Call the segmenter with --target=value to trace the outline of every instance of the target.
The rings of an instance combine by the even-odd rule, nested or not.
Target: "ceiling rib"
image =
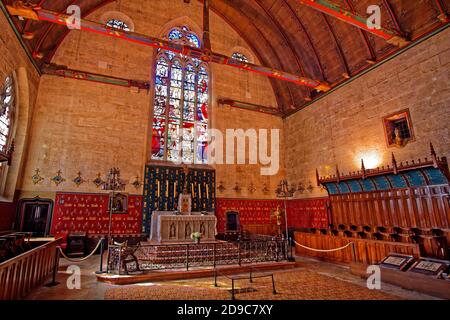
[[[288,1],[289,0],[283,0],[289,10],[294,17],[300,27],[300,29],[304,32],[313,51],[315,56],[315,59],[319,67],[320,73],[321,71],[322,80],[327,81],[327,78],[325,74],[323,66],[319,58],[317,50],[313,42],[309,33],[302,22],[301,21],[299,17],[295,12],[293,8]]]
[[[37,43],[37,44],[33,51],[35,52],[39,52],[40,48],[41,48],[42,44],[49,33],[55,25],[53,24],[49,24]],[[79,0],[72,0],[69,6],[72,5],[78,1]],[[65,11],[61,12],[59,13],[65,13],[63,12]],[[29,21],[31,20],[27,20],[27,22]]]
[[[64,33],[60,38],[58,42],[55,45],[53,49],[48,55],[46,61],[49,63],[52,59],[57,50],[67,35],[69,34],[70,30],[66,29]],[[85,12],[82,16],[82,18],[86,18],[89,15],[102,7],[103,7],[111,3],[117,1],[115,0],[104,0],[98,4]]]
[[[383,3],[389,14],[390,18],[394,25],[396,30],[399,34],[404,34],[404,32],[403,32],[398,19],[395,13],[389,0],[383,0]]]
[[[366,47],[367,48],[370,55],[370,60],[374,62],[376,61],[376,54],[373,48],[370,43],[367,33],[363,30],[361,29],[359,30],[364,43],[365,43]],[[355,14],[356,14],[356,11],[354,6],[351,0],[345,0],[346,3],[350,10]]]
[[[279,52],[275,49],[273,45],[266,37],[258,27],[252,22],[251,23],[251,24],[258,33],[260,36],[267,44],[271,49],[271,50],[275,56],[276,56],[279,63],[280,68],[282,65],[282,59],[279,54]],[[294,97],[291,90],[290,86],[287,86],[284,88],[288,90],[290,100],[289,105],[294,105],[295,101]],[[279,106],[281,111],[287,107],[289,107],[282,104]],[[251,19],[248,20],[251,21]],[[295,52],[294,55],[295,57]]]
[[[234,23],[229,20],[229,18],[224,15],[211,4],[210,9],[226,22],[229,26],[231,26],[234,31],[247,43],[252,51],[256,56],[259,61],[263,64],[268,64],[268,61],[264,58],[262,56],[251,41],[250,40],[247,35],[244,34],[240,29],[236,27]],[[269,80],[274,91],[274,93],[278,92],[280,90],[276,90],[276,86],[278,89],[279,85],[274,79],[270,78],[269,79]],[[276,94],[276,97],[279,107],[281,107],[283,103],[282,102]]]
[[[329,31],[331,35],[339,56],[345,71],[344,78],[347,78],[351,76],[351,73],[346,59],[341,46],[337,38],[333,28],[328,20],[327,16],[325,14],[321,14]]]
[[[369,27],[367,23],[367,19],[359,16],[332,3],[328,2],[324,0],[297,0],[302,4],[309,7],[328,15],[338,19],[373,34],[386,40],[389,43],[401,47],[408,45],[410,42],[405,39],[396,33],[392,31],[382,27],[380,29],[374,28]]]
[[[278,31],[281,35],[288,46],[290,50],[294,56],[296,61],[296,63],[303,77],[304,75],[305,77],[305,73],[301,62],[299,57],[296,53],[296,52],[292,43],[283,30],[283,29],[280,24],[274,17],[271,13],[270,9],[266,9],[261,3],[259,0],[255,0],[256,4],[260,7],[260,9],[264,11],[269,18],[271,22],[275,25]]]

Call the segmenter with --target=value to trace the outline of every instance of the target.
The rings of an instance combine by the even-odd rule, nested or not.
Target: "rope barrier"
[[[352,242],[351,242],[344,246],[339,248],[326,250],[320,249],[316,249],[305,246],[301,244],[294,240],[295,244],[299,246],[308,250],[314,251],[317,252],[332,252],[339,251],[345,249],[351,245],[354,243]]]
[[[96,246],[92,252],[87,256],[83,258],[75,259],[70,258],[67,256],[65,254],[62,250],[61,247],[58,247],[59,250],[62,256],[66,259],[72,262],[81,262],[86,260],[89,258],[96,252],[103,240],[102,238],[101,240],[99,240]]]

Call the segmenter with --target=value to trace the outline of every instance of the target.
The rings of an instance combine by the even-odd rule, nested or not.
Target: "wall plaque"
[[[400,270],[404,270],[411,265],[414,260],[414,257],[409,255],[395,254],[390,254],[387,256],[381,261],[380,266],[386,268]]]
[[[414,263],[408,271],[411,272],[419,273],[432,276],[436,276],[438,277],[449,268],[450,264],[450,261],[434,259],[430,258],[421,258],[416,262]]]

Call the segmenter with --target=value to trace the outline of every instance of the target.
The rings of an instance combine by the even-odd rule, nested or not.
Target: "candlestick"
[[[157,182],[157,196],[160,197],[160,183],[158,179]]]

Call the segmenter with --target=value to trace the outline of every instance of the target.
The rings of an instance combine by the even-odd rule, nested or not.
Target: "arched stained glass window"
[[[209,95],[209,78],[208,65],[197,59],[191,58],[168,51],[159,50],[156,61],[156,70],[152,137],[151,160],[165,160],[174,162],[195,163],[203,164],[207,162],[206,156],[207,142]],[[200,47],[200,41],[197,35],[190,31],[187,26],[171,29],[168,35],[169,40],[179,43],[196,47]]]
[[[124,22],[120,20],[116,19],[110,19],[107,23],[106,25],[109,27],[110,27],[123,30],[126,31],[130,31],[130,29],[128,25]]]
[[[232,58],[236,60],[237,60],[248,63],[249,61],[249,60],[246,55],[243,54],[239,52],[236,52],[232,54]]]
[[[8,76],[5,79],[0,89],[0,152],[5,155],[7,154],[10,142],[10,136],[14,111],[14,86],[12,77]]]

